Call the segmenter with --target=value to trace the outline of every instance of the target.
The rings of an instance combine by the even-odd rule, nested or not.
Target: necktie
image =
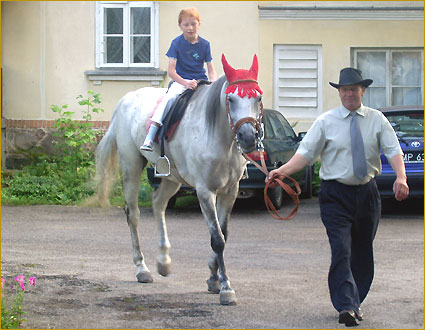
[[[353,166],[354,174],[357,178],[362,179],[366,176],[367,170],[366,160],[365,156],[363,139],[361,133],[356,117],[357,117],[357,112],[351,112],[350,114],[352,117],[350,125],[350,131],[352,152]]]

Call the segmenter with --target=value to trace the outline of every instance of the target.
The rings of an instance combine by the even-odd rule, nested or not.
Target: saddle
[[[195,90],[188,89],[174,99],[172,99],[168,102],[166,107],[164,111],[163,124],[158,130],[156,136],[160,144],[161,150],[161,157],[164,156],[164,146],[165,140],[170,140],[183,116],[185,112],[187,105]],[[208,85],[212,83],[204,80],[199,80],[198,83],[198,87],[202,85]]]

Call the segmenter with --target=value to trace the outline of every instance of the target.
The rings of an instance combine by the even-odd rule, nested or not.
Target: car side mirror
[[[298,135],[298,141],[300,141],[304,138],[307,133],[308,132],[299,132]]]

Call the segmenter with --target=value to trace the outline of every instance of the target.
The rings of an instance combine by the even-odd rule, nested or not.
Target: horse
[[[208,291],[219,294],[219,300],[221,305],[232,305],[237,303],[235,292],[232,288],[226,271],[223,253],[228,235],[228,223],[233,206],[238,194],[238,185],[246,166],[246,159],[242,157],[241,152],[249,153],[256,149],[259,138],[260,124],[262,112],[262,92],[256,80],[258,73],[258,60],[255,54],[249,70],[232,68],[223,54],[222,62],[225,75],[208,85],[198,86],[188,103],[185,113],[168,144],[167,153],[171,166],[170,175],[162,178],[159,188],[152,193],[152,205],[154,217],[159,223],[160,232],[159,253],[157,261],[157,270],[160,275],[165,276],[169,275],[171,270],[170,248],[165,219],[165,213],[168,201],[179,189],[182,184],[195,188],[203,216],[207,224],[211,238],[212,255],[209,261],[210,276],[207,281]],[[97,194],[98,201],[105,205],[109,203],[108,199],[112,178],[117,178],[118,164],[121,169],[125,200],[125,211],[130,232],[133,250],[133,261],[137,268],[137,282],[148,283],[153,281],[151,273],[145,262],[140,246],[138,234],[138,224],[140,217],[140,211],[138,205],[138,194],[141,174],[149,160],[154,165],[160,157],[158,144],[154,142],[154,150],[150,152],[139,149],[145,138],[150,115],[161,97],[167,91],[163,88],[146,87],[128,93],[119,101],[114,110],[110,125],[95,152],[98,183]]]

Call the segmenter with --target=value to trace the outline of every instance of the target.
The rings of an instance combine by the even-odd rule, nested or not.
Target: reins
[[[296,190],[296,192],[287,184],[281,180],[273,176],[266,184],[264,190],[264,198],[265,204],[271,216],[278,220],[291,220],[297,213],[300,201],[298,196],[300,195],[301,189],[297,181],[290,177],[286,177],[294,183]],[[267,193],[270,185],[275,182],[280,185],[285,192],[291,197],[295,204],[294,209],[285,217],[280,216]],[[226,108],[232,132],[239,149],[239,143],[237,137],[237,131],[239,127],[246,123],[252,123],[258,133],[261,129],[261,124],[263,113],[263,105],[260,101],[260,115],[258,119],[251,117],[246,117],[238,120],[235,125],[230,115],[229,98],[226,94]],[[267,176],[269,175],[265,162],[262,148],[259,150],[261,166],[255,161],[250,158],[246,153],[241,151],[241,153],[246,160],[249,161]],[[237,80],[228,84],[231,85],[245,82],[252,83],[258,83],[254,80],[249,79],[245,80]]]

